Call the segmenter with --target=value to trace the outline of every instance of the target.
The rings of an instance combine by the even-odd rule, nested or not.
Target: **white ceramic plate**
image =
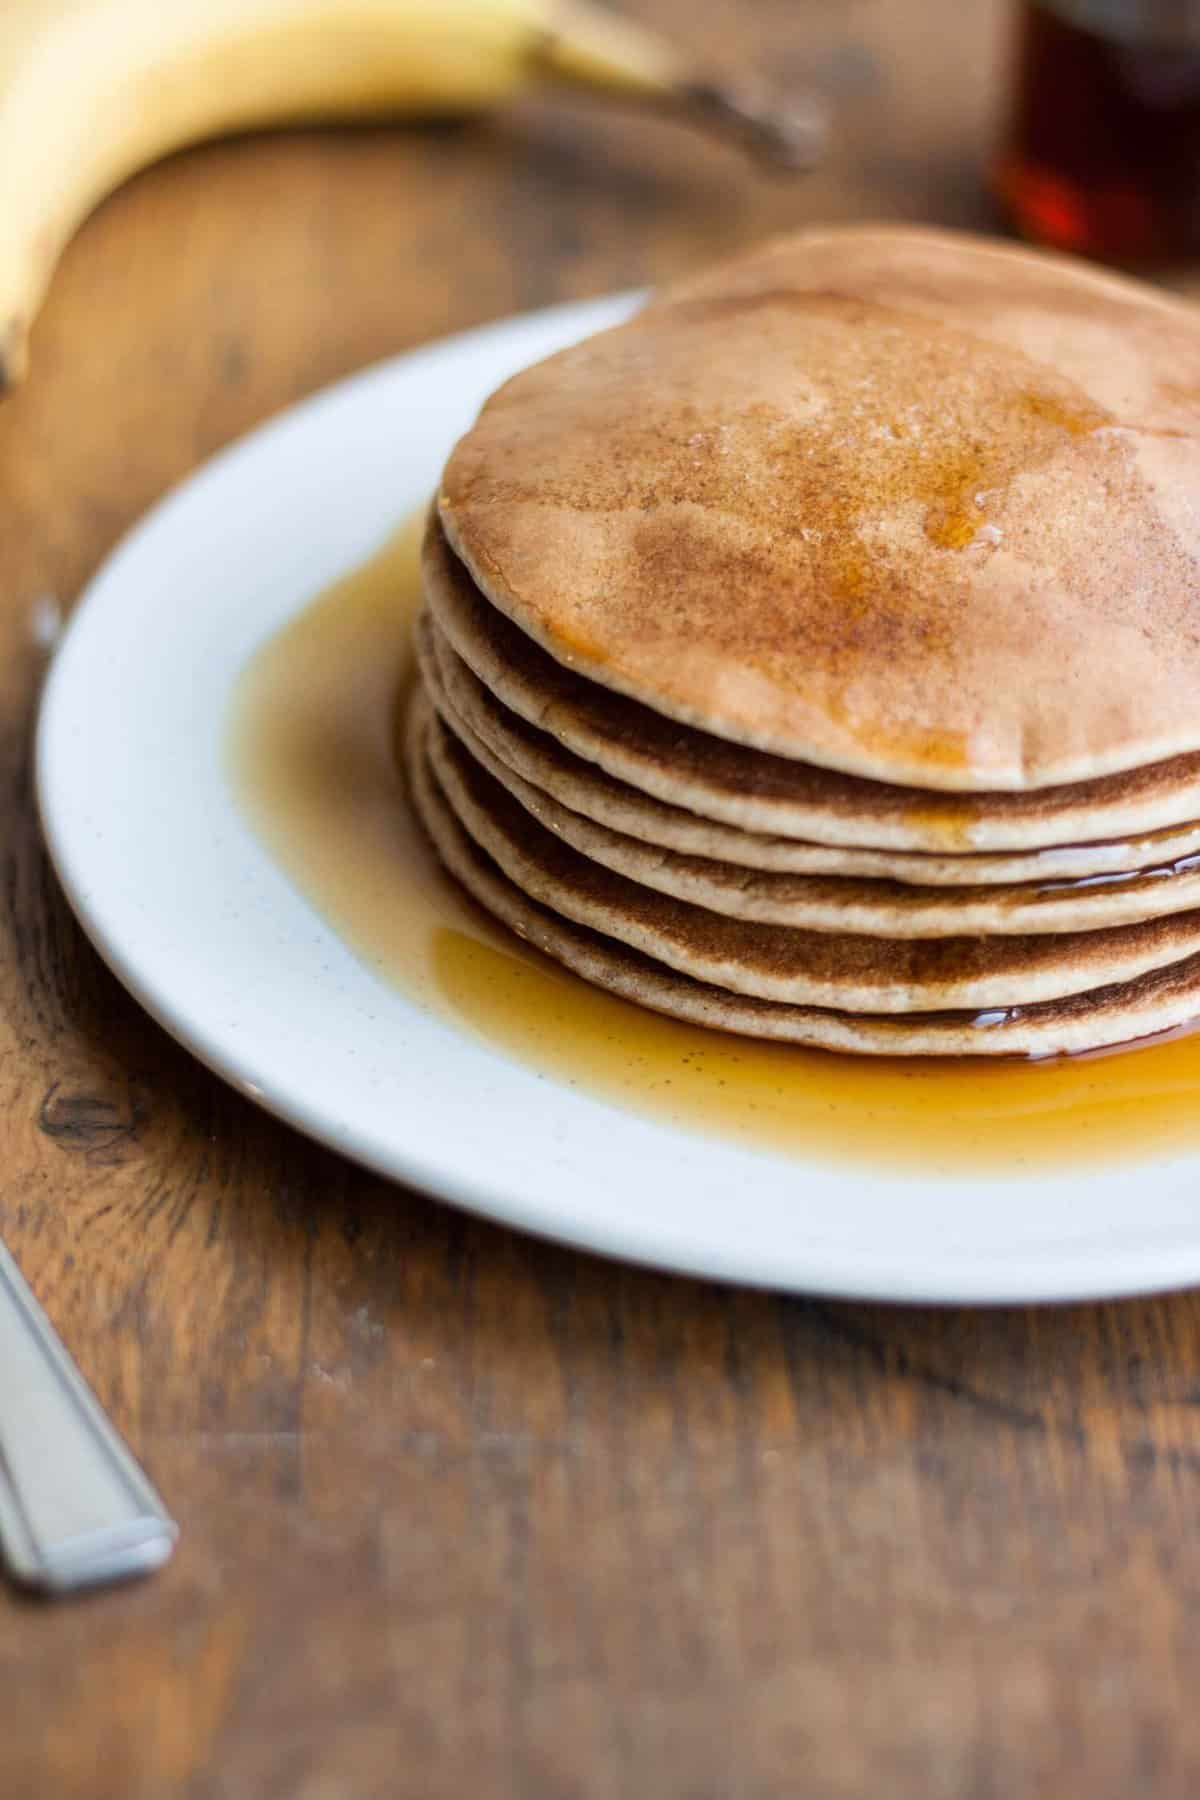
[[[885,1298],[986,1301],[1089,1297],[1186,1284],[1200,1279],[1200,1159],[1026,1179],[908,1178],[799,1161],[664,1126],[562,1087],[423,1011],[366,969],[296,891],[243,823],[223,772],[222,736],[232,685],[256,648],[336,576],[358,563],[433,486],[444,455],[488,391],[515,369],[624,315],[631,301],[619,298],[506,322],[373,368],[295,409],[219,457],[156,508],[111,557],[76,612],[49,674],[39,726],[38,783],[46,838],[69,899],[97,948],[150,1013],[215,1071],[298,1128],[373,1168],[479,1212],[575,1244],[675,1269],[783,1288]]]

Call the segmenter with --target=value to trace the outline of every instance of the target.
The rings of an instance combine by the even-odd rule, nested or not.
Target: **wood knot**
[[[37,1114],[37,1127],[63,1149],[104,1161],[120,1160],[121,1147],[137,1137],[149,1114],[147,1099],[143,1091],[130,1083],[122,1093],[114,1094],[65,1087],[57,1080],[46,1091]]]

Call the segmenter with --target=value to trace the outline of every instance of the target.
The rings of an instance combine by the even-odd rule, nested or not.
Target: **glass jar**
[[[1008,133],[996,166],[994,185],[1016,228],[1033,240],[1099,258],[1130,262],[1173,258],[1200,249],[1200,0],[1023,0],[1017,48],[1014,103]]]

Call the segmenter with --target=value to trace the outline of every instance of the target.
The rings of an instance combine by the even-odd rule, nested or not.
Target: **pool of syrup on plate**
[[[229,770],[241,805],[260,838],[316,909],[380,978],[547,1077],[630,1110],[766,1150],[903,1171],[1019,1172],[1147,1158],[1200,1145],[1200,1034],[1188,1034],[1121,1054],[1044,1062],[859,1058],[764,1044],[671,1021],[591,987],[494,925],[442,874],[408,808],[396,758],[398,708],[412,675],[408,629],[417,607],[420,522],[407,525],[369,561],[316,599],[260,650],[238,684],[229,725]]]

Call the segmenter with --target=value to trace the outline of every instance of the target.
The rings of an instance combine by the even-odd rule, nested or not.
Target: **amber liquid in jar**
[[[1200,7],[1191,0],[1025,0],[1019,29],[1013,109],[1008,136],[995,173],[999,196],[1015,226],[1028,238],[1062,249],[1115,262],[1165,261],[1200,249]]]

